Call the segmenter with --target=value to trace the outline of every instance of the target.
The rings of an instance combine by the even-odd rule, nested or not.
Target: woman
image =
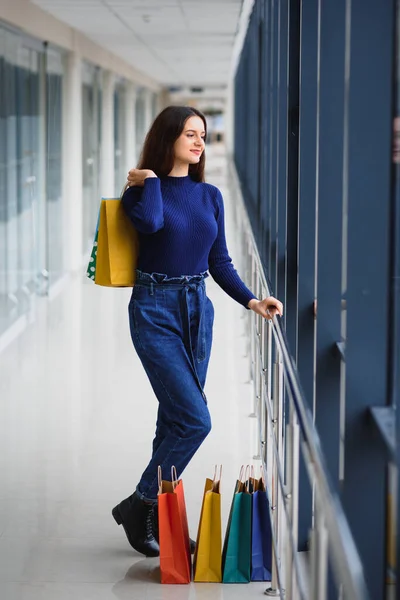
[[[157,469],[159,465],[166,477],[171,471],[171,466],[175,464],[179,476],[210,431],[211,423],[204,388],[211,347],[214,309],[204,287],[208,271],[225,292],[242,305],[269,319],[277,314],[282,315],[282,303],[272,297],[259,301],[240,279],[229,256],[225,240],[223,199],[217,187],[204,182],[206,123],[204,115],[194,108],[173,106],[163,110],[155,120],[146,138],[139,166],[129,172],[127,188],[122,197],[123,208],[138,232],[140,251],[136,281],[129,306],[130,329],[133,343],[159,402],[156,428],[151,459],[140,480],[134,493],[113,509],[113,515],[118,524],[122,524],[132,547],[147,556],[159,555],[157,509]]]

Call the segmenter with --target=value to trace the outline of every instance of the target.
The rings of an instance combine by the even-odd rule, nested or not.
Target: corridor
[[[400,285],[400,0],[167,0],[7,0],[0,3],[0,600],[194,600],[274,597],[289,600],[390,600],[400,597]],[[140,158],[146,136],[160,112],[171,106],[190,106],[205,115],[206,180],[220,187],[225,200],[228,248],[241,278],[259,300],[274,296],[284,304],[283,317],[267,322],[259,301],[247,312],[208,277],[205,285],[215,307],[214,342],[206,387],[213,429],[183,475],[191,537],[196,537],[205,478],[213,476],[215,464],[222,464],[222,532],[224,536],[235,483],[243,463],[263,464],[269,507],[264,502],[265,523],[258,522],[256,500],[252,506],[253,540],[260,536],[265,582],[246,585],[196,584],[185,586],[160,585],[159,561],[135,553],[111,515],[112,507],[131,494],[149,459],[158,405],[130,338],[128,312],[130,290],[96,286],[85,275],[95,233],[101,197],[118,197],[131,168],[140,165],[162,177],[179,165],[176,143],[187,121],[173,129],[173,165],[151,165],[167,137],[157,132],[155,147],[141,165]],[[250,559],[238,542],[243,561]],[[183,250],[173,237],[178,256]]]

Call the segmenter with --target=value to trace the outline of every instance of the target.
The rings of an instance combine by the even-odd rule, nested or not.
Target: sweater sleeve
[[[122,204],[126,214],[130,219],[137,230],[142,233],[147,234],[155,233],[164,227],[163,202],[160,184],[160,179],[155,177],[150,177],[145,179],[143,187],[135,186],[129,187],[124,193],[122,197]]]
[[[209,257],[209,272],[218,285],[231,297],[246,308],[249,301],[256,297],[246,286],[239,276],[235,268],[229,255],[226,243],[224,217],[224,208],[222,196],[219,190],[217,190],[216,198],[217,208],[217,220],[218,230],[217,237],[210,250]]]

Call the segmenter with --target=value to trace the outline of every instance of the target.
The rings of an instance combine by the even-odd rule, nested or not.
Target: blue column
[[[299,67],[300,45],[300,0],[289,0],[288,85],[288,121],[287,144],[287,186],[286,211],[287,215],[286,230],[286,262],[285,266],[286,284],[285,311],[285,323],[288,342],[292,352],[294,355],[297,345],[297,245],[298,223],[298,163],[299,141]]]
[[[269,203],[270,207],[269,222],[270,236],[269,259],[269,269],[268,274],[271,281],[274,293],[276,293],[276,261],[277,239],[277,228],[276,224],[277,214],[277,199],[276,195],[277,181],[277,141],[278,125],[277,121],[278,105],[277,99],[278,55],[279,50],[278,41],[278,21],[279,5],[278,0],[270,0],[270,18],[271,22],[270,35],[270,60],[269,67],[271,71],[268,103],[270,116],[269,143],[270,152],[269,159]]]
[[[345,462],[342,500],[355,541],[361,556],[372,600],[380,600],[385,597],[385,577],[386,459],[384,447],[367,417],[370,405],[386,406],[388,386],[388,330],[389,282],[390,180],[392,112],[392,99],[393,3],[374,0],[351,0],[349,14],[347,48],[350,75],[346,92],[345,151],[348,155],[348,168],[345,175],[344,199],[348,232],[344,258],[347,271],[346,361],[345,452]]]
[[[278,298],[285,302],[286,286],[285,260],[286,256],[286,230],[287,206],[286,202],[287,192],[287,143],[288,121],[288,92],[287,88],[288,70],[288,35],[289,21],[288,0],[281,0],[279,4],[278,23],[278,77],[277,96],[278,100],[277,107],[277,192],[276,196],[277,202],[277,225],[276,280],[275,293]]]
[[[391,212],[391,250],[392,254],[391,267],[391,301],[389,321],[391,325],[389,332],[389,344],[391,373],[390,390],[390,404],[395,410],[396,419],[395,428],[395,436],[397,443],[395,460],[397,465],[397,472],[400,472],[400,151],[393,151],[393,158],[394,165],[393,172],[393,182]],[[400,20],[400,0],[397,0],[395,17],[396,23],[395,57],[396,63],[396,84],[393,138],[393,147],[397,142],[400,135]],[[396,577],[398,592],[400,587],[400,482],[398,478],[397,489],[397,504],[393,498],[393,505],[395,510],[397,505],[397,529],[395,554],[397,558],[397,566],[396,573],[390,574]]]
[[[259,142],[259,154],[258,158],[259,166],[259,183],[258,194],[257,217],[260,235],[259,236],[259,248],[264,266],[266,269],[265,256],[263,250],[266,246],[267,228],[266,202],[267,192],[267,132],[268,128],[266,107],[268,88],[267,90],[269,70],[266,68],[268,52],[267,30],[268,8],[266,0],[262,0],[259,4],[259,28],[258,32],[259,38],[259,94],[260,96],[258,108]]]
[[[314,385],[314,321],[313,308],[315,289],[315,246],[316,224],[316,165],[317,113],[317,70],[318,48],[318,0],[311,0],[302,3],[301,14],[300,79],[300,120],[299,151],[299,196],[298,219],[298,286],[297,309],[298,314],[297,365],[305,396],[313,411]],[[299,478],[299,550],[307,549],[308,535],[311,525],[312,493],[303,459],[301,456]]]
[[[316,370],[315,393],[315,422],[323,447],[326,463],[332,482],[338,486],[339,477],[340,425],[341,357],[336,345],[341,339],[341,312],[342,241],[343,143],[345,59],[345,22],[346,0],[319,0],[319,48],[317,132],[317,235],[318,241],[316,283]],[[331,570],[328,573],[328,598],[333,600],[338,597]]]
[[[343,148],[345,49],[345,20],[346,0],[324,0],[320,5],[320,49],[318,103],[318,144],[317,165],[318,181],[317,185],[318,219],[317,225],[318,237],[317,287],[316,374],[316,398],[315,421],[323,446],[328,468],[333,482],[339,481],[340,405],[340,393],[341,359],[336,345],[341,339],[341,314],[342,240]]]

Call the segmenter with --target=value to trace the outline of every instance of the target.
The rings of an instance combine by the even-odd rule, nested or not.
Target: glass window
[[[50,47],[47,49],[46,64],[46,148],[47,152],[46,165],[46,194],[47,200],[46,204],[47,216],[47,248],[49,279],[52,284],[64,274],[64,235],[62,185],[62,134],[63,100],[64,62],[63,53]]]
[[[46,237],[43,231],[44,177],[44,128],[43,124],[44,100],[42,96],[43,68],[43,47],[41,43],[26,38],[0,25],[0,233],[0,333],[10,326],[16,319],[30,308],[32,294],[39,289],[40,275],[45,270],[44,251]]]
[[[7,172],[8,168],[7,145],[7,109],[6,88],[7,74],[6,51],[6,33],[0,26],[0,335],[5,326],[6,317],[8,312],[7,305],[8,284],[7,269],[7,226],[8,216],[7,193]]]
[[[17,249],[18,255],[19,289],[26,295],[35,292],[39,283],[39,274],[47,267],[44,263],[45,235],[43,218],[44,150],[42,144],[44,131],[43,114],[43,100],[40,95],[42,89],[41,82],[43,62],[43,54],[22,40],[18,45],[17,54],[16,83],[16,112],[17,186],[18,241]]]
[[[83,214],[82,249],[85,254],[92,245],[96,226],[100,199],[100,168],[101,146],[101,130],[102,74],[100,69],[87,63],[83,63],[82,68],[82,125],[83,179]]]

